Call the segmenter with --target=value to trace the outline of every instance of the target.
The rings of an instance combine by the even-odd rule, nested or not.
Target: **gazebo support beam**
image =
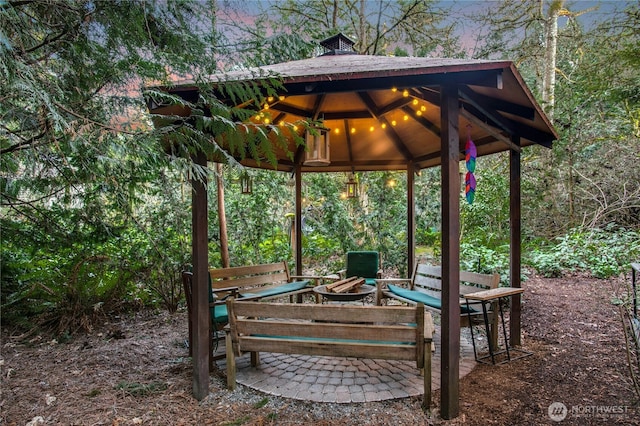
[[[441,159],[442,251],[442,305],[441,390],[441,414],[444,419],[452,419],[459,415],[459,369],[460,335],[459,276],[460,246],[459,242],[460,228],[459,203],[460,191],[459,162],[460,158],[458,121],[459,113],[458,90],[456,85],[447,85],[442,87],[441,96]]]
[[[407,267],[408,265],[407,276],[410,277],[413,271],[415,259],[415,197],[414,193],[415,189],[415,171],[413,162],[409,162],[407,169],[407,249]]]
[[[510,231],[510,286],[521,288],[521,155],[519,150],[512,150],[510,152]],[[521,295],[513,295],[511,306],[510,321],[510,346],[521,346]],[[517,136],[513,136],[510,141],[518,147],[520,146],[520,138]]]
[[[302,177],[301,166],[297,165],[295,169],[295,246],[295,255],[296,275],[302,275],[302,271],[303,267],[302,262]]]
[[[209,283],[208,276],[208,216],[207,193],[207,179],[205,174],[201,180],[197,177],[193,177],[191,182],[192,188],[192,241],[193,281],[194,289],[193,294],[194,320],[193,327],[193,393],[196,400],[202,400],[209,394],[209,326],[210,320],[208,290]],[[206,154],[201,151],[194,155],[193,161],[196,165],[207,168],[207,161]]]

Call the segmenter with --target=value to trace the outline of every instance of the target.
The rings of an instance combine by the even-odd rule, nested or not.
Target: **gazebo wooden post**
[[[295,253],[296,275],[303,275],[302,268],[302,195],[302,175],[301,166],[297,165],[295,169],[295,233],[296,237],[295,242]]]
[[[204,175],[201,180],[194,176],[191,181],[192,189],[192,250],[193,272],[193,303],[195,320],[193,324],[193,395],[198,400],[203,400],[209,393],[209,340],[208,336],[210,319],[208,292],[208,216],[207,193],[207,179]],[[205,168],[207,167],[207,159],[205,153],[200,151],[193,157],[194,163]]]
[[[458,89],[456,85],[441,86],[441,157],[442,253],[442,313],[441,382],[441,414],[444,419],[452,419],[459,415],[459,369],[460,335],[459,276],[459,239],[460,227],[459,206],[460,188],[459,165],[460,156],[458,120],[459,112]]]
[[[510,153],[510,254],[510,285],[513,287],[521,287],[521,153],[517,150],[511,148]],[[519,294],[512,297],[510,316],[510,346],[521,346],[521,295]],[[515,146],[520,146],[520,138],[517,136],[512,136],[511,140]]]
[[[407,251],[408,255],[407,264],[408,267],[407,272],[407,277],[410,277],[413,271],[415,260],[415,200],[414,198],[415,182],[414,166],[413,162],[409,162],[407,170]]]

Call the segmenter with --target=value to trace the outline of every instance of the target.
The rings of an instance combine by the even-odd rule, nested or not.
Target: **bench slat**
[[[359,340],[376,340],[392,342],[416,342],[416,327],[399,325],[375,325],[367,324],[365,328],[360,324],[354,324],[289,321],[285,322],[276,320],[236,319],[237,332],[244,335],[277,336],[293,336],[315,338]]]
[[[286,262],[277,262],[275,263],[254,265],[223,268],[210,269],[210,272],[212,279],[226,278],[227,277],[242,276],[258,274],[266,274],[281,271],[287,271],[288,269]]]
[[[373,310],[366,306],[354,306],[310,304],[261,303],[238,300],[234,307],[237,316],[247,316],[271,318],[296,319],[347,322],[356,319],[360,322],[399,323],[415,323],[415,308],[398,306],[383,306]]]
[[[287,282],[288,278],[287,274],[283,272],[279,273],[275,273],[258,275],[248,276],[234,276],[228,275],[229,279],[223,280],[216,280],[212,279],[211,283],[213,288],[218,288],[232,286],[236,286],[241,288],[246,287],[252,287],[267,284],[283,283]]]
[[[273,339],[251,336],[243,336],[240,341],[240,352],[260,351],[267,352],[340,357],[353,357],[373,359],[408,360],[416,360],[416,350],[415,346],[395,344],[384,344],[349,342],[348,344],[341,342],[334,342],[322,340]]]

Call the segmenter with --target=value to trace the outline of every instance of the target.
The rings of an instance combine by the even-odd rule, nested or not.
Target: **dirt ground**
[[[499,366],[479,365],[460,382],[460,415],[455,419],[446,421],[439,418],[440,394],[436,391],[432,412],[421,411],[419,397],[359,404],[315,404],[264,395],[241,386],[235,393],[225,390],[223,373],[211,374],[210,395],[200,403],[192,397],[192,365],[183,343],[187,333],[186,312],[181,312],[172,316],[162,312],[150,312],[112,319],[91,334],[75,336],[71,341],[61,343],[45,336],[15,336],[5,329],[2,334],[2,353],[0,357],[0,425],[286,425],[301,424],[334,425],[472,425],[616,424],[640,425],[640,407],[632,389],[619,310],[612,301],[628,290],[629,279],[600,280],[578,275],[557,279],[531,278],[524,283],[523,326],[523,348],[535,352],[532,356]],[[566,414],[559,424],[551,418]]]

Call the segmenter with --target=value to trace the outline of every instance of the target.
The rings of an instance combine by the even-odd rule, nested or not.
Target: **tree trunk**
[[[563,8],[564,0],[553,0],[550,5],[548,15],[545,19],[545,49],[544,72],[542,86],[542,100],[545,111],[549,118],[553,121],[553,112],[555,101],[554,97],[556,60],[558,31],[558,17],[561,9]]]
[[[225,199],[224,194],[224,186],[222,177],[223,173],[222,164],[218,163],[216,165],[217,200],[218,207],[220,242],[221,266],[224,268],[230,267],[230,263],[228,245],[227,225],[225,207],[224,203]]]

